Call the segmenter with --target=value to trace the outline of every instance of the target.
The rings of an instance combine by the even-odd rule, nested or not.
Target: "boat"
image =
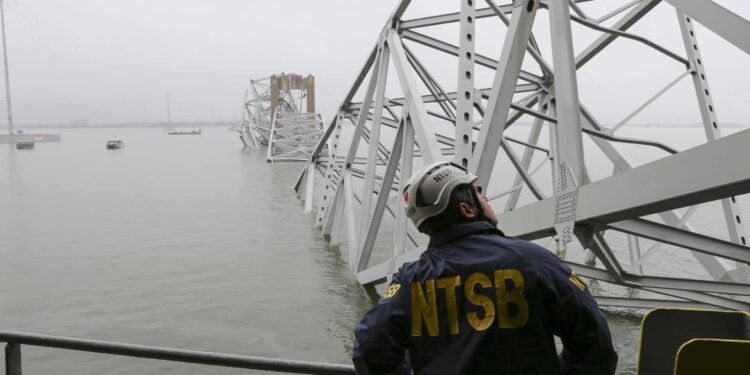
[[[186,131],[173,130],[168,132],[167,134],[170,135],[199,135],[202,133],[203,129],[201,127],[201,129]]]
[[[112,139],[107,142],[106,147],[108,149],[120,149],[124,147],[124,143],[122,140],[118,139]]]
[[[36,143],[27,141],[25,142],[17,142],[16,144],[16,148],[20,150],[26,149],[28,150],[33,149],[35,148],[35,144]]]

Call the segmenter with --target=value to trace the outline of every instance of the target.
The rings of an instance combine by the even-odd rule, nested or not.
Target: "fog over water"
[[[282,71],[316,75],[318,109],[329,120],[354,79],[398,1],[299,0],[279,1],[241,0],[74,0],[6,0],[6,27],[16,123],[20,124],[84,122],[101,123],[165,121],[165,93],[171,93],[172,120],[239,120],[242,98],[251,78],[263,78]],[[685,66],[632,40],[617,40],[610,49],[579,70],[580,92],[585,104],[606,124],[615,124],[682,73]],[[745,106],[750,100],[750,90],[738,89],[750,85],[746,69],[750,64],[750,57],[697,24],[696,31],[720,121],[742,123],[747,121]],[[699,123],[692,86],[687,78],[631,122],[635,123]],[[685,55],[673,6],[663,2],[629,31],[648,38],[670,50]],[[456,90],[456,59],[407,42],[446,90]],[[498,59],[506,27],[496,18],[477,19],[476,52]],[[410,19],[458,11],[459,2],[453,0],[413,0],[403,18]],[[547,10],[539,10],[534,29],[546,60],[551,61]],[[580,8],[595,18],[631,1],[609,0],[582,3]],[[421,33],[457,44],[458,25],[418,29]],[[600,34],[574,23],[575,51],[581,51]],[[750,2],[743,0],[721,0],[717,2],[745,18],[750,18]],[[477,68],[477,87],[489,87],[492,79],[489,70]],[[387,96],[400,97],[397,86]]]

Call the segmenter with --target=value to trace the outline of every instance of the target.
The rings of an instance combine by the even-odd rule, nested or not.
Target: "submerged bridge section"
[[[499,215],[500,227],[509,235],[535,241],[562,256],[580,276],[600,282],[596,290],[600,304],[631,307],[714,307],[750,311],[750,253],[739,202],[750,190],[750,129],[725,136],[710,89],[696,29],[713,33],[746,54],[750,54],[750,22],[710,0],[561,1],[519,0],[498,5],[495,1],[455,0],[455,12],[407,18],[412,1],[402,0],[391,15],[299,179],[295,188],[332,246],[344,245],[349,266],[364,286],[386,282],[402,263],[418,258],[428,239],[416,231],[403,212],[399,191],[415,169],[437,160],[450,160],[478,175],[478,184]],[[649,98],[618,123],[604,124],[577,92],[582,67],[597,64],[597,57],[625,44],[637,46],[643,54],[625,54],[619,70],[644,59],[670,64],[675,78],[664,87],[641,96]],[[623,127],[667,92],[687,86],[706,134],[703,144],[684,150],[655,139],[638,139],[621,135]],[[644,18],[666,16],[660,24],[672,26],[682,43],[665,45],[635,32]],[[451,74],[431,69],[436,58],[451,59],[456,68]],[[477,35],[480,22],[495,22],[505,34]],[[497,40],[498,50],[481,52],[474,43],[481,38]],[[721,223],[722,231],[706,230],[701,222]],[[573,26],[594,37],[574,39]],[[603,175],[593,173],[603,163],[609,172]],[[644,163],[643,154],[653,155]]]
[[[315,89],[314,78],[311,74],[306,77],[296,74],[282,74],[256,80],[252,80],[243,104],[243,121],[241,127],[237,130],[245,147],[268,146],[268,161],[307,161],[323,133],[324,126],[320,114],[315,113]]]

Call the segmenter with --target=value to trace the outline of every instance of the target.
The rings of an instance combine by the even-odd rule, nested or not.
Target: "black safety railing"
[[[209,352],[130,344],[45,335],[7,331],[0,331],[0,342],[7,343],[5,349],[5,365],[6,375],[22,375],[21,345],[26,345],[133,357],[216,366],[289,373],[316,374],[355,374],[353,366],[348,365],[269,358]]]

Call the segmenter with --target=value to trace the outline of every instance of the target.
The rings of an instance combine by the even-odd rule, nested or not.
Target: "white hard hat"
[[[418,228],[426,219],[439,215],[448,207],[452,193],[456,187],[473,183],[478,177],[449,162],[436,162],[426,166],[414,174],[408,181],[403,191],[403,199],[406,215]]]

